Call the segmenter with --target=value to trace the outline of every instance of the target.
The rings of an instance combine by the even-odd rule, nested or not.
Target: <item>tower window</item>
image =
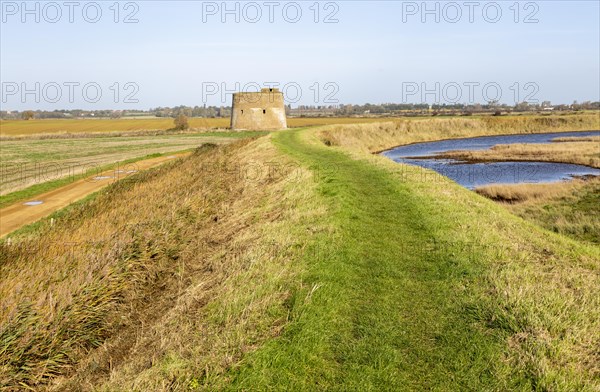
[[[263,110],[263,114],[266,114],[266,110],[264,108]]]
[[[243,108],[241,111],[241,114],[243,114],[244,110],[243,112]]]

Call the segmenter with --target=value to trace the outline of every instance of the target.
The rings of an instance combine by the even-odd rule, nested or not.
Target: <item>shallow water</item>
[[[566,132],[539,134],[527,134],[468,138],[419,143],[399,147],[383,152],[383,155],[397,162],[409,164],[431,169],[455,181],[461,185],[471,189],[484,185],[500,183],[505,184],[555,182],[571,179],[573,176],[596,175],[600,176],[600,170],[581,165],[545,162],[497,162],[471,163],[450,159],[437,159],[430,156],[454,150],[481,150],[488,149],[498,144],[533,143],[551,143],[552,139],[560,137],[580,136],[600,136],[600,131],[587,131],[583,132]]]
[[[30,201],[23,203],[23,205],[30,206],[35,206],[43,204],[43,201],[35,200],[34,201]]]

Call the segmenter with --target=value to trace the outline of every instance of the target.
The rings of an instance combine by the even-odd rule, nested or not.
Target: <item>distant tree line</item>
[[[94,110],[92,111],[76,109],[77,110],[62,110],[46,111],[40,110],[32,111],[34,110],[16,111],[0,111],[0,118],[5,119],[25,119],[25,120],[34,118],[39,119],[60,119],[88,117],[109,118],[119,118],[125,115],[133,116],[140,115],[148,115],[144,112],[127,112],[119,110]]]
[[[168,117],[175,118],[182,114],[188,117],[203,117],[207,118],[224,117],[231,117],[231,107],[201,107],[197,106],[193,107],[181,106],[171,108],[167,107],[160,107],[147,110],[126,111],[124,110],[62,110],[46,111],[42,110],[8,111],[4,110],[0,111],[0,118],[5,119],[56,119],[79,118],[112,118],[135,117]]]
[[[407,104],[392,103],[376,104],[367,103],[362,105],[347,104],[331,105],[300,105],[293,109],[290,104],[286,106],[286,115],[291,116],[329,116],[333,117],[370,115],[377,116],[395,116],[461,114],[466,115],[481,113],[492,113],[496,114],[516,112],[563,111],[600,110],[600,102],[585,101],[580,103],[576,101],[571,104],[563,104],[553,105],[548,101],[536,104],[524,102],[513,105],[501,104],[494,102],[483,104]],[[187,106],[182,105],[173,107],[159,107],[146,110],[63,110],[45,111],[41,110],[9,111],[0,111],[0,119],[32,119],[93,118],[107,118],[140,117],[144,116],[176,118],[180,115],[190,118],[195,117],[210,118],[231,117],[231,106]]]

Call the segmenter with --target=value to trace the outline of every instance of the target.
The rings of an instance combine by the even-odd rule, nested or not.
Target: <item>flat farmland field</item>
[[[174,127],[173,118],[155,118],[109,119],[59,119],[21,120],[0,120],[0,136],[21,136],[42,134],[81,133],[112,132],[131,132],[149,130],[166,130]],[[379,122],[392,120],[394,118],[327,118],[288,118],[288,127],[302,127],[320,125]],[[227,128],[230,124],[229,118],[189,118],[190,128],[207,129]]]
[[[74,138],[28,138],[3,140],[0,152],[0,206],[11,202],[13,198],[6,198],[5,195],[28,188],[39,191],[46,191],[48,186],[64,185],[65,181],[102,170],[111,165],[127,162],[134,168],[133,161],[150,156],[156,156],[196,148],[204,144],[224,144],[241,138],[262,135],[266,132],[212,132],[204,133],[165,134],[152,136],[145,135],[126,137],[103,136]]]
[[[81,133],[152,130],[165,130],[174,127],[173,118],[163,118],[151,117],[149,118],[117,119],[52,119],[30,120],[26,121],[22,120],[4,120],[0,121],[0,136],[31,135],[35,134],[56,133]],[[212,119],[202,118],[191,118],[189,121],[192,128],[224,128],[229,126],[229,119],[223,118],[216,118]]]

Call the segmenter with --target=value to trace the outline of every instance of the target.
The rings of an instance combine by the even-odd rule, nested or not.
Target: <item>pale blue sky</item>
[[[35,13],[23,15],[21,2],[2,1],[1,48],[0,64],[3,87],[2,108],[6,110],[81,108],[103,108],[146,109],[157,106],[229,104],[230,95],[203,95],[203,85],[234,90],[237,85],[253,90],[256,83],[275,82],[285,87],[291,104],[364,103],[437,101],[451,103],[460,91],[460,102],[469,102],[469,82],[476,102],[495,95],[499,87],[502,94],[500,101],[513,104],[516,94],[521,101],[531,92],[530,100],[549,100],[555,103],[600,99],[600,6],[598,1],[553,1],[519,2],[515,8],[514,1],[474,2],[473,23],[469,22],[469,6],[464,2],[427,2],[428,9],[438,6],[439,24],[430,13],[422,23],[422,2],[378,1],[319,2],[319,23],[314,22],[314,1],[275,2],[273,23],[269,22],[269,7],[262,1],[256,1],[263,16],[256,24],[243,19],[255,17],[255,8],[239,2],[240,23],[236,23],[233,15],[228,15],[225,24],[221,20],[222,2],[183,1],[179,2],[146,1],[120,2],[119,24],[114,22],[114,1],[97,2],[103,14],[95,24],[83,19],[82,8],[87,5],[89,19],[95,19],[94,6],[83,0],[74,10],[73,23],[69,23],[68,8],[58,1],[63,16],[55,23],[48,22],[55,17],[55,10],[45,2],[38,2],[40,22],[35,22]],[[102,96],[95,104],[83,99],[82,86],[92,81],[102,90]],[[40,103],[33,93],[23,97],[20,91],[13,93],[15,86],[35,89],[35,82],[40,82]],[[435,91],[435,82],[440,82],[440,91],[421,96],[422,86]],[[291,23],[297,3],[303,14],[297,23]],[[75,82],[73,102],[68,99],[69,90],[64,82]],[[322,23],[325,16],[333,11],[338,23]],[[121,23],[126,15],[135,11],[136,23]],[[51,83],[60,84],[62,96],[54,103],[55,89]],[[125,95],[132,92],[137,103],[125,102]],[[528,14],[532,14],[537,23],[523,23]],[[115,82],[119,83],[120,94],[114,103]],[[457,17],[455,4],[463,15],[456,23],[449,23]],[[136,93],[131,85],[123,88],[129,81],[140,88]],[[88,91],[88,101],[94,101],[93,89]],[[490,88],[483,97],[483,87],[486,83]],[[28,7],[35,10],[36,2],[28,2]],[[299,90],[302,96],[296,101],[293,97]],[[286,22],[283,13],[284,5],[288,10]],[[498,7],[503,15],[495,18]],[[228,2],[228,7],[235,8],[235,2]],[[514,19],[519,8],[518,24]],[[208,14],[218,8],[216,16]]]

